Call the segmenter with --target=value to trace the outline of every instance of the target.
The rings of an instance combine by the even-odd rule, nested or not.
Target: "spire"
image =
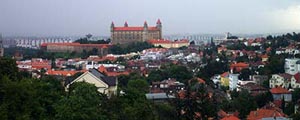
[[[161,24],[161,22],[159,18],[156,23],[157,24]]]
[[[124,27],[128,27],[128,24],[126,20],[124,26]]]
[[[146,20],[144,23],[144,28],[147,27],[148,27],[147,22]]]
[[[112,29],[114,26],[114,22],[112,22],[111,25]]]

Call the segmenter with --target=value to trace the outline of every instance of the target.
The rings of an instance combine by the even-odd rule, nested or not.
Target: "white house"
[[[285,73],[292,74],[290,75],[294,75],[299,72],[300,72],[300,59],[298,58],[293,58],[291,59],[285,59],[285,63],[284,67],[285,69]]]
[[[269,81],[270,88],[274,88],[278,86],[280,86],[284,88],[289,88],[291,81],[291,80],[293,76],[291,74],[285,73],[281,73],[283,74],[273,74]]]
[[[107,95],[110,96],[117,93],[117,79],[116,77],[112,77],[106,76],[101,73],[96,69],[90,69],[90,70],[84,73],[71,82],[66,85],[65,89],[68,90],[69,86],[74,83],[77,82],[86,82],[92,84],[93,84],[97,87],[99,92]]]

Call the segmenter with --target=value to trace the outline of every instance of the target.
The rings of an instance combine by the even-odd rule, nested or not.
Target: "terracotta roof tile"
[[[281,87],[276,87],[271,89],[270,88],[270,92],[273,94],[290,94],[291,92],[286,89],[285,89]]]
[[[284,117],[288,116],[286,115],[280,111],[273,109],[259,109],[255,111],[251,111],[247,118],[247,120],[258,120],[263,118],[276,117]]]

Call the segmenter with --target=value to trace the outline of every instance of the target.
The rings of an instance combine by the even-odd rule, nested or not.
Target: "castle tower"
[[[112,22],[111,25],[111,32],[113,32],[114,28],[114,22]]]
[[[127,20],[124,25],[124,27],[128,27],[128,25]]]
[[[159,18],[156,23],[156,27],[160,32],[159,33],[159,37],[162,38],[162,24]]]
[[[148,39],[148,25],[146,21],[144,22],[143,31],[143,37],[142,41],[147,41]]]

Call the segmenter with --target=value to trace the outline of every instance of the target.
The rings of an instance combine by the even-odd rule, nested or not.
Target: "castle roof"
[[[117,31],[143,31],[144,29],[144,27],[114,27],[114,29],[112,30]],[[148,27],[148,30],[153,31],[158,30],[156,27]]]

